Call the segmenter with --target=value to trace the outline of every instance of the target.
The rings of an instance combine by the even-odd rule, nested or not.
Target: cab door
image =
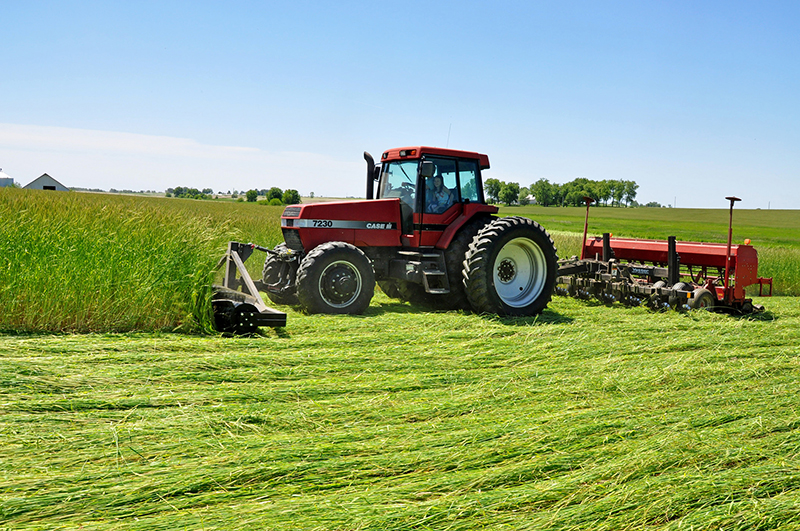
[[[468,202],[481,202],[481,196],[477,187],[479,171],[477,161],[466,159],[456,159],[434,156],[428,156],[424,160],[433,162],[435,169],[432,176],[421,183],[419,197],[424,199],[418,207],[421,213],[420,233],[421,246],[435,246],[444,232],[464,212],[464,204]]]

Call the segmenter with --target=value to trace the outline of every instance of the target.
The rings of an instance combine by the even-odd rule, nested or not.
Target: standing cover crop
[[[138,197],[9,189],[0,189],[0,308],[0,330],[22,332],[107,332],[171,330],[199,331],[210,327],[208,301],[213,272],[225,234],[213,219],[185,209],[168,207],[161,201]]]

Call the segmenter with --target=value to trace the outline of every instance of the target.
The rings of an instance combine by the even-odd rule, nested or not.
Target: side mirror
[[[435,171],[435,167],[433,162],[429,161],[422,161],[420,168],[420,176],[426,179],[433,177]]]

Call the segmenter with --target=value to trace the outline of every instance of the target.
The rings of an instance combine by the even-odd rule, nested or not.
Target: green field
[[[708,209],[629,208],[593,207],[590,209],[589,232],[598,236],[607,231],[619,237],[630,237],[660,239],[664,240],[669,236],[676,236],[678,240],[706,242],[727,242],[729,215],[729,208]],[[800,249],[800,210],[750,210],[735,208],[733,214],[733,243],[743,243],[746,238],[758,249],[777,247]],[[585,208],[569,207],[563,208],[530,206],[520,207],[502,207],[500,215],[522,215],[535,219],[550,230],[582,233],[585,216]]]
[[[84,193],[52,194],[34,190],[0,189],[0,309],[0,331],[67,331],[71,332],[153,330],[182,330],[191,332],[209,329],[208,302],[215,264],[223,253],[229,240],[276,242],[280,237],[280,207],[268,207],[255,204]],[[254,271],[260,275],[260,267],[254,263]]]
[[[174,333],[207,331],[205,297],[213,266],[229,239],[273,245],[279,241],[279,208],[242,203],[0,190],[0,352],[0,529],[188,529],[192,530],[537,529],[800,529],[800,422],[796,397],[800,380],[800,308],[795,297],[760,298],[767,312],[745,318],[704,312],[664,313],[557,297],[538,318],[507,319],[456,312],[433,313],[377,295],[365,316],[305,315],[288,306],[288,327],[245,337]],[[590,233],[725,241],[728,210],[712,211],[593,208]],[[736,210],[734,239],[751,238],[761,254],[760,275],[771,269],[783,293],[800,295],[800,238],[796,212]],[[502,215],[527,214],[551,230],[562,257],[577,253],[583,220],[582,209],[503,208]],[[251,261],[251,273],[260,274],[260,262]]]
[[[0,339],[0,529],[318,529],[610,529],[800,529],[800,439],[797,399],[800,364],[800,310],[794,298],[761,299],[770,311],[750,319],[709,313],[651,313],[641,308],[614,308],[558,297],[539,319],[502,319],[457,313],[430,313],[378,296],[364,317],[290,315],[288,328],[249,338],[190,337],[172,334],[39,336],[7,336]]]

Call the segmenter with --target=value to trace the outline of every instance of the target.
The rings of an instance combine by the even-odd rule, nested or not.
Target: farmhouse
[[[66,187],[45,173],[24,187],[26,189],[50,190],[61,191],[70,191]]]

